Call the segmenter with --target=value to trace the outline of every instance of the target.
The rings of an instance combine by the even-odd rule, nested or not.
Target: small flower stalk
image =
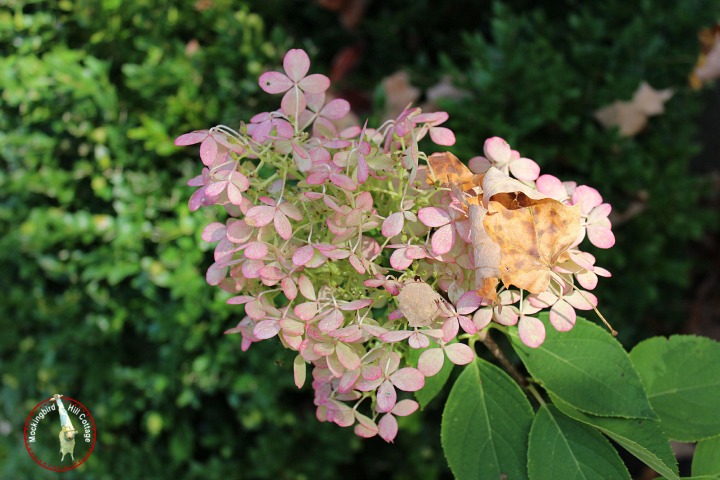
[[[367,125],[341,129],[337,125],[351,110],[347,101],[328,97],[329,78],[309,72],[310,60],[303,50],[290,50],[283,59],[284,72],[267,72],[260,77],[259,85],[266,93],[282,95],[280,110],[260,113],[236,129],[222,125],[181,135],[174,142],[180,146],[199,144],[202,172],[187,183],[196,188],[189,201],[190,210],[219,205],[226,212],[225,220],[206,225],[201,238],[215,244],[214,262],[206,272],[207,282],[233,294],[227,302],[242,319],[225,333],[241,335],[243,351],[258,341],[278,337],[284,347],[297,352],[293,374],[298,388],[309,381],[314,390],[317,419],[351,427],[359,437],[378,436],[392,443],[398,432],[397,417],[412,414],[419,406],[407,392],[415,392],[448,361],[462,366],[475,358],[474,340],[488,328],[515,329],[526,346],[539,347],[545,339],[545,326],[535,314],[549,309],[551,326],[562,332],[573,328],[577,310],[596,309],[597,299],[591,292],[600,277],[611,276],[579,247],[585,238],[600,249],[613,246],[609,206],[595,189],[541,174],[539,166],[496,136],[485,141],[484,156],[471,158],[466,166],[449,152],[425,153],[419,146],[424,137],[440,147],[454,144],[453,131],[441,126],[449,117],[445,112],[426,113],[410,106],[397,117],[374,128]],[[410,363],[409,351],[422,348],[417,364]]]

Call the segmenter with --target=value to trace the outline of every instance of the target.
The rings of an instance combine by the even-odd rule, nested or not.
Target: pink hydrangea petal
[[[456,232],[453,226],[449,224],[440,228],[432,235],[431,242],[431,246],[434,254],[438,255],[442,255],[449,252],[455,244],[456,236]]]
[[[569,294],[564,296],[563,299],[573,307],[578,310],[590,310],[598,305],[597,297],[593,294],[589,292],[583,291],[581,295],[578,291],[574,291]]]
[[[352,348],[342,342],[338,342],[335,347],[338,359],[346,369],[350,370],[354,370],[359,369],[361,365],[361,361],[359,356]]]
[[[355,417],[358,421],[354,428],[354,433],[362,438],[371,438],[378,434],[379,428],[371,419],[355,411]]]
[[[324,317],[322,319],[318,324],[318,328],[325,333],[331,332],[341,327],[344,321],[344,315],[338,310],[334,309]]]
[[[253,330],[255,337],[261,340],[268,339],[274,337],[280,330],[279,323],[275,320],[263,320],[256,324]]]
[[[263,73],[259,78],[258,84],[262,90],[270,94],[277,94],[282,93],[293,87],[294,82],[287,76],[279,72],[272,71]]]
[[[279,204],[278,209],[290,218],[296,221],[300,221],[304,218],[302,213],[298,207],[288,202],[283,202]]]
[[[418,410],[419,405],[415,400],[406,399],[402,400],[396,404],[392,411],[393,414],[399,416],[408,416]]]
[[[367,272],[366,271],[365,267],[362,262],[357,256],[353,254],[349,257],[348,261],[359,274],[363,275]]]
[[[607,249],[612,247],[615,243],[615,237],[613,233],[610,229],[605,227],[591,225],[587,227],[587,234],[588,238],[592,244],[599,248]]]
[[[260,242],[252,242],[245,248],[244,253],[247,258],[254,259],[263,259],[268,252],[268,247],[266,243]]]
[[[220,195],[226,188],[229,182],[225,181],[217,181],[208,184],[205,188],[206,195],[211,196],[215,196]]]
[[[345,304],[340,305],[340,309],[344,311],[355,311],[369,306],[373,303],[373,299],[367,298],[365,299],[360,299],[349,302]]]
[[[378,433],[380,437],[384,440],[389,443],[393,443],[394,439],[397,435],[398,431],[398,424],[396,418],[392,414],[388,413],[389,414],[384,415],[378,424]]]
[[[573,193],[571,198],[574,205],[579,203],[581,206],[581,213],[584,215],[588,215],[593,208],[602,204],[602,197],[596,189],[585,185],[581,185],[576,188]]]
[[[454,343],[445,346],[445,353],[451,362],[457,365],[465,365],[471,362],[475,357],[473,350],[467,345],[463,343]]]
[[[598,280],[598,276],[592,271],[584,270],[574,275],[578,282],[584,289],[589,290],[593,290],[597,286]]]
[[[226,237],[226,228],[224,224],[218,222],[214,222],[209,224],[204,228],[201,236],[203,240],[207,242],[212,243],[216,242]]]
[[[447,211],[437,207],[424,207],[419,210],[417,214],[419,220],[425,225],[429,227],[440,227],[446,225],[452,221],[452,218]]]
[[[491,308],[484,308],[475,312],[473,316],[473,322],[478,330],[484,329],[492,320],[493,312]]]
[[[566,189],[562,182],[557,178],[551,175],[545,174],[537,178],[536,183],[536,187],[538,191],[547,196],[556,200],[561,201],[565,200],[568,196]]]
[[[326,94],[324,93],[312,93],[306,92],[306,97],[307,107],[310,112],[304,112],[309,114],[307,118],[301,118],[302,124],[306,124],[310,119],[313,116],[311,112],[320,112],[325,104]]]
[[[297,388],[301,388],[305,382],[306,378],[306,363],[301,355],[297,355],[294,360],[293,364],[294,370],[294,382]]]
[[[544,324],[538,318],[527,316],[522,316],[519,321],[518,328],[518,334],[522,342],[530,348],[537,348],[544,342],[546,334]]]
[[[485,173],[493,166],[491,162],[486,158],[481,156],[471,158],[468,162],[468,168],[474,173]]]
[[[518,321],[518,316],[511,308],[505,307],[501,309],[496,307],[494,309],[494,320],[498,323],[503,325],[510,326],[515,325]]]
[[[438,125],[443,123],[449,119],[449,113],[442,111],[437,112],[422,113],[412,118],[412,122],[415,124],[426,123],[433,125]]]
[[[293,311],[297,317],[304,321],[308,321],[315,317],[317,313],[317,303],[313,301],[314,302],[306,302],[298,305],[294,307]]]
[[[430,345],[430,341],[428,337],[422,333],[418,332],[414,332],[408,339],[408,344],[412,347],[410,348],[419,349],[426,348]]]
[[[444,363],[445,356],[441,348],[432,348],[422,352],[418,360],[418,369],[425,377],[431,377],[437,374],[441,370]]]
[[[175,139],[174,144],[177,146],[186,146],[196,144],[202,142],[210,133],[206,130],[199,131],[195,131],[191,132],[181,135]]]
[[[390,256],[390,263],[393,268],[400,271],[407,269],[412,263],[414,259],[407,258],[405,255],[405,249],[398,249]]]
[[[226,277],[228,269],[227,266],[214,263],[208,269],[206,273],[206,280],[209,285],[217,285]]]
[[[241,296],[236,296],[231,298],[226,301],[227,304],[240,305],[247,303],[251,301],[255,300],[255,297],[247,295],[239,295]]]
[[[324,106],[320,112],[320,115],[333,120],[338,120],[344,117],[349,113],[350,109],[350,103],[343,99],[333,99]]]
[[[228,224],[227,231],[227,238],[231,241],[235,243],[243,243],[247,241],[252,235],[254,231],[254,228],[250,226],[243,220],[239,220]]]
[[[403,212],[395,212],[390,215],[384,220],[382,224],[382,228],[381,232],[384,237],[389,238],[393,237],[401,232],[404,225],[404,217]]]
[[[416,245],[410,245],[406,248],[405,256],[413,260],[426,258],[426,253],[424,248],[420,246]]]
[[[313,258],[314,254],[314,249],[312,245],[306,245],[299,248],[293,253],[292,257],[292,261],[294,265],[298,266],[302,266],[306,264]]]
[[[273,221],[275,229],[283,240],[289,240],[292,236],[292,227],[290,223],[285,214],[278,210],[275,214]]]
[[[576,320],[576,313],[572,306],[563,300],[560,300],[551,308],[549,318],[551,323],[555,329],[561,332],[565,332],[571,330],[575,324]]]
[[[350,191],[355,191],[357,188],[357,184],[349,177],[345,175],[341,174],[334,173],[330,173],[329,176],[330,181],[337,186],[342,189]]]
[[[407,330],[399,330],[397,331],[389,331],[380,335],[379,338],[384,342],[389,343],[393,343],[401,341],[406,339],[410,337],[414,332]]]
[[[299,289],[303,296],[309,300],[313,301],[317,299],[315,292],[314,287],[311,280],[307,276],[303,274],[298,280]]]
[[[218,147],[217,143],[212,136],[207,136],[202,142],[200,146],[200,156],[202,161],[204,165],[211,166],[215,162],[218,151]]]
[[[512,175],[519,180],[528,181],[532,181],[538,178],[540,171],[540,167],[533,160],[525,158],[520,158],[509,163],[509,169]]]
[[[255,227],[261,227],[267,225],[273,221],[276,209],[271,206],[262,205],[258,206],[255,206],[249,209],[246,214],[245,221],[248,225]]]
[[[265,282],[269,282],[266,284],[274,285],[280,281],[285,275],[283,271],[279,268],[275,266],[266,265],[258,271],[259,277]]]
[[[486,157],[494,163],[504,164],[510,161],[512,153],[512,151],[508,143],[503,139],[499,137],[493,137],[486,140],[484,144],[484,152]]]
[[[422,373],[418,369],[410,367],[406,367],[396,371],[396,372],[390,376],[390,381],[400,390],[412,392],[421,389],[425,383],[425,379]]]
[[[482,303],[483,301],[482,297],[478,296],[474,290],[469,292],[465,292],[458,300],[455,305],[457,312],[464,315],[474,312]]]
[[[450,146],[455,144],[456,140],[454,133],[450,129],[443,127],[432,127],[429,132],[432,141],[438,145],[445,146]]]
[[[310,67],[310,61],[309,57],[305,51],[301,49],[290,49],[284,57],[283,62],[284,70],[291,81],[296,82],[300,81],[307,73]]]
[[[304,94],[299,88],[292,88],[286,92],[281,101],[281,109],[286,115],[295,117],[306,108],[306,102]]]
[[[304,91],[315,94],[324,92],[330,87],[330,82],[329,78],[324,75],[320,74],[313,74],[306,77],[299,81],[298,86]]]
[[[459,323],[462,329],[468,334],[473,335],[477,332],[477,328],[473,322],[472,322],[471,318],[461,314],[458,318]]]
[[[396,403],[397,399],[397,393],[394,386],[389,380],[385,380],[380,386],[377,391],[377,409],[381,412],[388,412],[392,410]]]
[[[449,342],[456,337],[459,331],[459,322],[456,316],[451,318],[449,318],[443,323],[442,328],[443,335],[442,340],[445,342]]]

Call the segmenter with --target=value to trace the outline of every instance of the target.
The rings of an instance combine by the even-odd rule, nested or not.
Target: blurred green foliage
[[[463,159],[481,153],[484,138],[499,134],[551,174],[588,181],[622,212],[644,191],[650,200],[642,213],[616,228],[619,245],[599,260],[616,274],[599,292],[620,331],[636,339],[645,321],[656,317],[673,325],[671,316],[685,304],[691,263],[687,245],[708,226],[710,213],[700,209],[701,184],[687,173],[687,163],[697,151],[695,119],[704,97],[683,87],[697,51],[695,31],[719,18],[718,5],[708,0],[671,3],[642,1],[637,8],[619,1],[596,5],[583,2],[491,2],[416,2],[408,9],[391,2],[368,1],[365,17],[356,32],[344,32],[333,15],[313,4],[219,0],[185,1],[62,0],[4,2],[0,8],[0,289],[0,376],[0,475],[4,478],[53,478],[24,452],[21,426],[35,403],[58,392],[85,402],[98,423],[98,446],[89,461],[66,478],[310,478],[438,478],[449,475],[439,445],[439,398],[424,413],[405,419],[395,447],[378,440],[361,441],[348,430],[315,421],[310,388],[298,392],[292,384],[291,357],[274,342],[263,342],[242,354],[238,337],[221,334],[239,320],[238,312],[224,303],[226,296],[205,284],[204,271],[212,257],[199,235],[210,214],[188,213],[186,180],[200,171],[198,158],[171,145],[177,134],[219,123],[236,123],[276,104],[261,96],[255,80],[263,70],[277,65],[288,47],[304,47],[326,67],[343,44],[359,41],[364,45],[362,61],[344,82],[371,89],[400,66],[409,66],[418,85],[430,86],[448,72],[473,96],[459,105],[446,105],[459,140],[455,150]],[[592,110],[616,99],[628,99],[643,78],[658,88],[678,88],[664,115],[651,119],[649,129],[633,139],[622,139],[593,123]]]

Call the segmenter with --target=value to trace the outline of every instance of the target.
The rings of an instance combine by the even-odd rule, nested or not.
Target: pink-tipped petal
[[[491,162],[486,158],[481,156],[471,158],[468,162],[468,168],[474,173],[485,173],[493,166]]]
[[[320,115],[332,120],[338,120],[344,117],[349,113],[350,109],[350,103],[343,99],[333,99],[324,106],[320,111]]]
[[[327,333],[334,331],[341,327],[344,321],[344,317],[342,313],[338,310],[333,310],[321,319],[317,326],[322,332]]]
[[[271,206],[261,205],[252,207],[246,212],[245,222],[249,225],[255,227],[261,227],[267,225],[273,221],[276,209]]]
[[[395,212],[390,215],[384,220],[382,224],[382,228],[381,232],[384,237],[389,238],[393,237],[397,235],[401,232],[404,225],[404,217],[403,212]]]
[[[493,312],[491,308],[484,308],[475,312],[473,316],[472,320],[478,331],[483,329],[492,321]]]
[[[200,146],[200,156],[202,161],[204,165],[209,166],[213,165],[216,159],[218,152],[218,146],[216,141],[211,136],[207,136],[202,142]]]
[[[350,347],[342,342],[338,342],[336,346],[336,353],[340,362],[346,369],[351,370],[355,370],[361,367],[361,362],[360,358],[356,352]]]
[[[508,143],[503,139],[499,137],[493,137],[486,140],[484,144],[484,152],[486,157],[493,162],[499,164],[504,164],[510,161],[512,153],[512,151]]]
[[[572,306],[563,300],[560,300],[552,306],[549,316],[550,321],[555,329],[561,332],[565,332],[571,330],[575,324],[576,320],[576,313]]]
[[[292,227],[290,223],[285,214],[278,210],[275,214],[273,221],[275,229],[283,240],[289,240],[292,236]]]
[[[457,365],[465,365],[469,363],[473,360],[475,356],[473,350],[467,345],[463,343],[454,343],[445,346],[445,353],[451,362]]]
[[[290,80],[297,82],[305,77],[310,67],[310,61],[309,57],[305,51],[301,49],[291,49],[286,54],[283,60],[283,66],[286,73]]]
[[[381,412],[388,412],[392,410],[396,403],[397,399],[397,393],[394,386],[389,380],[385,380],[380,386],[377,391],[377,409]]]
[[[406,269],[412,264],[413,260],[405,256],[405,249],[400,248],[396,250],[390,257],[390,263],[393,268],[401,271]]]
[[[605,249],[610,248],[615,245],[615,237],[612,231],[608,228],[600,226],[589,225],[587,228],[587,236],[591,243],[597,247]]]
[[[544,325],[538,318],[527,316],[522,316],[519,321],[518,328],[518,334],[522,342],[530,348],[537,348],[544,342],[546,333]]]
[[[440,227],[446,225],[452,221],[452,217],[443,209],[436,207],[424,207],[419,210],[417,215],[419,220],[425,225],[429,227]]]
[[[181,135],[175,139],[174,144],[177,146],[186,146],[196,144],[202,142],[210,133],[206,130],[199,131],[195,131],[191,132]]]
[[[449,252],[454,245],[456,238],[456,232],[453,225],[445,225],[437,230],[432,236],[431,243],[433,253],[437,255],[442,255]]]
[[[422,373],[416,369],[411,367],[407,367],[399,370],[392,374],[390,378],[393,384],[400,390],[412,392],[421,389],[425,383],[425,379]]]
[[[285,75],[279,72],[271,71],[262,74],[259,78],[258,84],[262,90],[270,94],[277,94],[282,93],[293,87],[293,81]]]
[[[527,181],[532,181],[537,179],[540,173],[540,167],[532,160],[525,158],[519,158],[519,159],[512,161],[509,166],[509,170],[514,177],[520,180]]]
[[[378,425],[378,433],[380,437],[384,440],[389,443],[393,443],[394,439],[397,435],[398,431],[398,426],[397,421],[392,414],[388,413],[381,419]]]
[[[545,174],[537,178],[536,185],[537,190],[551,198],[560,201],[567,199],[568,195],[565,187],[559,179],[551,175]]]
[[[268,339],[274,337],[280,330],[279,323],[275,320],[263,320],[256,324],[253,330],[253,334],[260,340]]]
[[[434,127],[430,129],[429,133],[432,141],[438,145],[445,146],[450,146],[455,144],[456,140],[454,133],[450,129],[443,127]]]
[[[299,81],[298,85],[303,91],[314,94],[324,93],[330,86],[330,82],[329,78],[324,75],[320,74],[313,74],[306,77]]]
[[[299,88],[292,88],[286,92],[281,101],[281,109],[286,115],[294,117],[298,116],[306,107],[306,102],[304,94]]]
[[[380,335],[379,338],[384,342],[389,343],[393,343],[401,341],[406,339],[410,337],[413,333],[412,331],[408,330],[392,330],[394,331],[389,331]]]
[[[588,215],[593,208],[602,204],[602,198],[597,190],[589,186],[581,185],[576,188],[573,193],[571,198],[574,205],[577,204],[581,204],[581,213],[584,215]]]
[[[422,352],[418,360],[418,370],[426,377],[431,377],[437,374],[442,368],[445,356],[441,348],[432,348]]]
[[[219,265],[217,263],[213,263],[208,269],[206,273],[206,280],[209,285],[217,285],[226,277],[228,269],[227,266]]]
[[[293,311],[297,317],[304,321],[308,321],[314,318],[317,313],[317,302],[305,302],[294,307]]]
[[[483,301],[482,297],[478,296],[475,291],[471,291],[465,293],[460,297],[456,303],[456,309],[458,313],[465,315],[473,312],[480,306]]]
[[[218,222],[214,222],[209,224],[204,228],[201,236],[203,240],[207,242],[212,243],[216,242],[226,237],[226,228],[224,224]]]
[[[297,355],[294,360],[293,364],[294,370],[294,382],[297,388],[301,388],[304,384],[306,379],[306,363],[301,355]]]

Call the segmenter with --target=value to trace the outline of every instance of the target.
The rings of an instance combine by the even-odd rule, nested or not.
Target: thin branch
[[[480,340],[490,351],[520,386],[524,389],[527,387],[528,383],[527,379],[522,375],[508,359],[498,345],[490,336],[486,330],[485,334],[480,336]]]

